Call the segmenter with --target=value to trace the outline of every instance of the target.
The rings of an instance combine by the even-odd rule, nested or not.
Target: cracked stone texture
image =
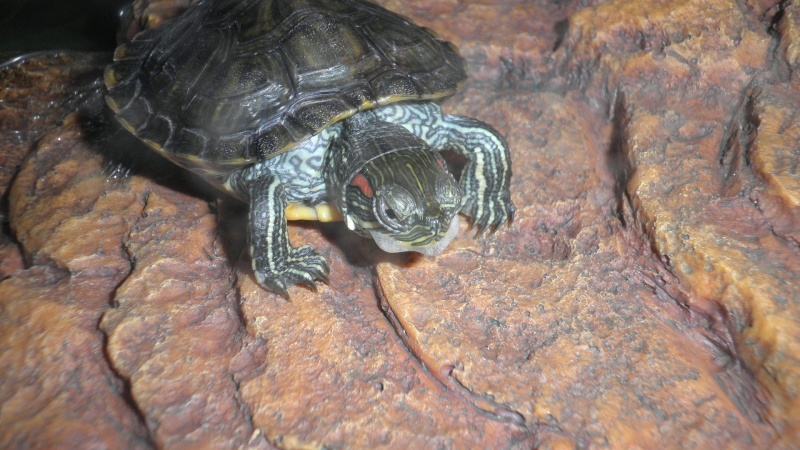
[[[331,283],[314,291],[294,286],[290,303],[257,287],[243,251],[244,208],[157,160],[140,161],[135,175],[115,177],[103,155],[139,151],[131,139],[104,123],[98,80],[107,55],[48,55],[0,67],[0,177],[7,221],[0,248],[0,447],[178,448],[183,447],[340,448],[491,448],[658,447],[793,448],[800,439],[798,292],[798,157],[800,86],[797,76],[800,9],[791,2],[721,0],[525,2],[385,1],[380,2],[457,44],[470,64],[470,80],[443,108],[490,122],[507,136],[514,161],[512,196],[519,210],[512,226],[476,241],[466,229],[439,257],[388,256],[336,224],[293,224],[289,230],[293,244],[314,244],[331,264]],[[154,26],[177,11],[170,0],[139,10],[148,17],[135,26]]]

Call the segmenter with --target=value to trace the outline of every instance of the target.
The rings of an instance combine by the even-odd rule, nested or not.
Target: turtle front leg
[[[281,180],[264,167],[255,166],[231,177],[230,186],[234,191],[248,198],[250,205],[248,227],[249,252],[255,277],[261,286],[289,299],[287,288],[293,284],[302,284],[316,290],[315,280],[327,281],[329,269],[325,260],[312,246],[307,245],[295,248],[289,243],[285,209],[288,203]]]
[[[442,142],[440,148],[455,150],[468,158],[459,182],[463,192],[461,213],[472,217],[472,226],[476,227],[478,236],[487,229],[493,232],[499,225],[512,221],[515,209],[510,197],[511,160],[507,144],[501,135],[489,125],[475,119],[453,115],[444,115],[439,135]]]

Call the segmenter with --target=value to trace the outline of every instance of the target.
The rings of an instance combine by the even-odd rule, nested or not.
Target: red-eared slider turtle
[[[249,203],[249,248],[255,277],[262,286],[286,296],[287,285],[298,283],[314,287],[315,280],[328,278],[327,262],[310,246],[292,248],[287,237],[287,206],[298,203],[312,208],[327,202],[336,206],[349,229],[372,238],[388,252],[411,251],[437,255],[457,233],[459,212],[469,215],[479,232],[512,220],[514,211],[509,192],[511,165],[506,142],[491,126],[474,119],[442,113],[435,100],[451,95],[466,78],[464,62],[454,47],[388,10],[364,0],[202,0],[180,16],[158,28],[142,32],[116,50],[113,64],[106,69],[107,101],[123,126],[163,155]],[[447,149],[463,154],[467,161],[457,184],[438,152]]]

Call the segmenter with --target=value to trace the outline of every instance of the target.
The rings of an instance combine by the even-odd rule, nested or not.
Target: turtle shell
[[[159,28],[144,31],[116,49],[114,63],[106,69],[107,101],[123,125],[149,145],[181,165],[209,176],[219,176],[288,150],[333,123],[362,110],[399,101],[433,99],[452,95],[466,76],[464,62],[453,45],[438,39],[430,32],[377,5],[361,0],[204,0]]]

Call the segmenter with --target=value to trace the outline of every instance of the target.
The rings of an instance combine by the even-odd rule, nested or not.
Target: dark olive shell
[[[283,152],[333,123],[362,110],[399,101],[433,99],[452,95],[466,76],[464,63],[454,46],[433,36],[430,32],[381,7],[363,0],[201,0],[197,5],[161,27],[139,33],[132,41],[119,47],[106,73],[107,101],[123,125],[148,144],[180,164],[211,176],[223,174]]]

